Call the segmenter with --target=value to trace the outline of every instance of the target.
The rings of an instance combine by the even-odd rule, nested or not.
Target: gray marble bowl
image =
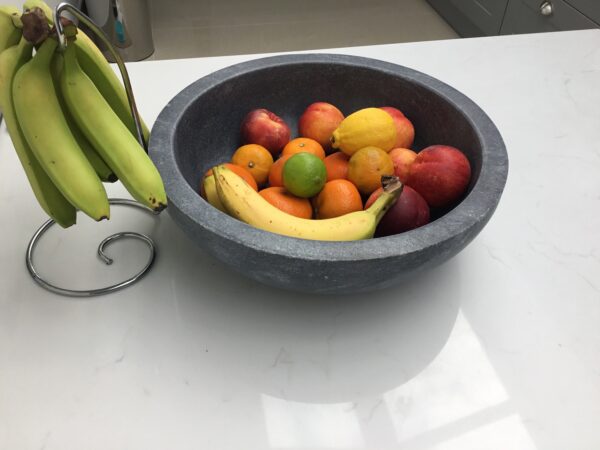
[[[232,268],[232,279],[240,274],[278,288],[315,293],[354,293],[387,287],[444,262],[462,250],[482,229],[495,211],[507,179],[508,157],[501,136],[487,115],[471,100],[453,88],[429,76],[402,66],[366,58],[333,54],[295,54],[257,59],[222,69],[196,81],[176,95],[161,112],[151,132],[148,152],[162,174],[169,200],[168,210],[173,219],[196,244]],[[241,119],[252,109],[267,108],[282,117],[296,134],[298,119],[306,107],[314,101],[325,101],[336,105],[345,114],[370,106],[393,106],[402,110],[416,128],[416,150],[435,144],[448,144],[459,148],[467,155],[472,167],[472,178],[467,194],[457,206],[448,211],[437,211],[432,222],[415,230],[392,236],[353,242],[328,242],[297,239],[262,231],[232,218],[209,205],[197,192],[202,176],[213,165],[227,161],[240,144]]]

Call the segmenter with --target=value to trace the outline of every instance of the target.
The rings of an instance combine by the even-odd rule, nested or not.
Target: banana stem
[[[35,45],[37,45],[45,41],[50,35],[50,28],[46,16],[42,10],[42,9],[36,7],[21,16],[21,20],[23,24],[23,36],[30,42]]]
[[[377,224],[385,214],[394,204],[401,195],[404,185],[396,176],[391,180],[383,180],[384,191],[382,193],[377,199],[367,210],[375,215]]]

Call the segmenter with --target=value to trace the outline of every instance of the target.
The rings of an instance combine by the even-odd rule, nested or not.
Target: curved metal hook
[[[54,9],[54,20],[60,48],[64,50],[67,44],[64,32],[64,28],[60,20],[61,12],[68,11],[91,30],[100,39],[110,52],[118,65],[127,95],[130,108],[136,127],[137,138],[143,148],[147,151],[147,146],[144,138],[139,114],[133,94],[130,80],[123,60],[120,54],[114,47],[107,36],[102,29],[95,24],[91,18],[90,18],[74,6],[66,2],[62,2]]]
[[[36,232],[28,244],[26,255],[26,266],[34,281],[44,288],[57,294],[73,297],[89,297],[101,295],[117,291],[129,286],[140,280],[151,267],[154,262],[156,253],[154,244],[151,238],[143,234],[134,232],[119,232],[111,235],[101,241],[98,247],[97,253],[104,263],[108,265],[112,264],[113,260],[105,254],[104,249],[110,244],[122,238],[133,238],[138,239],[146,243],[150,250],[150,257],[143,268],[136,274],[130,278],[119,283],[106,287],[88,290],[73,290],[57,286],[43,279],[36,270],[33,263],[33,254],[41,236],[51,227],[55,224],[55,220],[48,219]],[[154,211],[132,200],[124,199],[109,199],[109,204],[135,207],[141,209],[154,215],[156,215]]]

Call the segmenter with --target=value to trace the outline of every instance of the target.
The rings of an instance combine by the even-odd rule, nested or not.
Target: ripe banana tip
[[[154,215],[155,214],[160,214],[163,210],[167,208],[167,204],[159,203],[158,205],[153,208]]]

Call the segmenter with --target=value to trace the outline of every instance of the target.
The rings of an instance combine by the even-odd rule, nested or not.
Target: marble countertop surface
[[[193,245],[164,213],[157,218],[132,210],[114,208],[110,223],[95,224],[81,216],[79,225],[69,230],[52,229],[40,244],[35,259],[45,278],[76,288],[99,287],[135,272],[148,254],[144,244],[124,241],[108,249],[116,263],[106,268],[93,256],[98,242],[106,235],[124,229],[148,233],[158,244],[158,257],[152,272],[137,285],[112,295],[85,300],[69,299],[46,292],[31,281],[24,264],[25,247],[45,217],[33,198],[4,127],[0,128],[0,228],[3,240],[0,255],[0,448],[9,450],[268,449],[594,450],[600,448],[600,89],[600,30],[591,30],[326,50],[381,59],[423,71],[457,88],[478,103],[494,121],[505,139],[510,159],[509,177],[503,199],[488,225],[468,247],[449,262],[401,286],[372,294],[338,297],[309,296],[276,290],[240,278]],[[258,56],[237,56],[133,63],[128,65],[141,112],[151,124],[167,101],[191,82],[215,70]],[[110,185],[110,196],[127,196],[122,186]]]

